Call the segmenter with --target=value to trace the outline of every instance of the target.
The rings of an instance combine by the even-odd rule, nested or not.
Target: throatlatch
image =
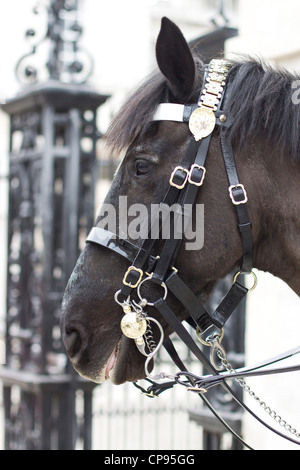
[[[272,431],[296,444],[300,444],[295,438],[300,438],[300,434],[266,405],[266,411],[294,437],[289,437],[268,425],[240,400],[226,381],[229,377],[237,380],[246,392],[250,391],[242,377],[247,376],[292,371],[288,368],[265,370],[261,368],[300,353],[300,347],[250,368],[235,371],[227,359],[226,352],[222,346],[223,329],[229,317],[247,293],[255,288],[257,280],[252,270],[252,260],[253,252],[251,222],[247,210],[248,196],[244,185],[240,183],[237,172],[231,143],[226,136],[226,132],[221,132],[220,142],[229,185],[228,192],[237,216],[237,223],[242,243],[243,253],[241,267],[234,277],[233,284],[228,293],[213,313],[209,314],[200,301],[180,277],[175,265],[182,238],[171,237],[165,241],[159,255],[155,251],[156,238],[151,238],[151,227],[148,235],[140,247],[98,226],[92,228],[87,241],[110,249],[122,256],[131,263],[125,274],[120,288],[115,295],[115,301],[122,307],[123,315],[120,325],[123,334],[134,341],[138,349],[145,357],[145,374],[151,385],[147,390],[136,384],[146,395],[153,397],[176,384],[184,385],[188,391],[197,393],[220,421],[245,447],[252,448],[230,428],[205,397],[205,393],[210,387],[219,384],[247,411],[262,424]],[[227,61],[213,59],[206,68],[198,103],[187,105],[164,103],[159,105],[153,117],[153,121],[167,120],[188,123],[192,135],[181,164],[175,167],[170,174],[168,190],[161,204],[170,206],[176,202],[182,209],[187,204],[194,205],[199,189],[204,183],[206,172],[205,164],[212,134],[216,126],[226,127],[229,120],[223,110],[225,94],[230,92],[227,82],[230,65]],[[154,307],[199,360],[211,375],[199,377],[189,372],[181,360],[169,338],[164,339],[164,332],[159,320],[147,314],[147,307]],[[200,343],[211,348],[209,360],[167,303],[169,290],[188,312],[191,324],[195,327]],[[175,374],[161,373],[150,375],[149,365],[163,344],[180,371]],[[161,287],[161,295],[157,300],[145,298],[143,293],[144,287],[149,281]],[[253,286],[249,289],[239,282],[240,274],[250,274],[253,278]],[[158,329],[158,339],[154,340],[153,327]],[[133,300],[132,291],[135,291],[138,301]],[[292,370],[299,370],[300,366],[295,366]],[[155,218],[151,224],[158,223]]]

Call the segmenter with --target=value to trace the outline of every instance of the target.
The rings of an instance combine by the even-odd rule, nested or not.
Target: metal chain
[[[281,426],[288,432],[300,440],[300,433],[285,420],[274,410],[269,406],[259,397],[256,394],[250,387],[243,378],[236,378],[236,380],[243,389],[246,392],[260,405],[265,412]],[[229,362],[223,348],[217,350],[217,354],[224,368],[230,373],[235,373],[237,372]]]
[[[144,339],[148,349],[151,354],[154,350],[155,350],[157,346],[154,340],[153,333],[150,322],[146,314],[145,313],[144,317],[147,323],[147,329],[144,335]]]

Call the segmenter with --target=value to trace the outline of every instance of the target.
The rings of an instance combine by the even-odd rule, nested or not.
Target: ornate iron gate
[[[76,83],[84,68],[76,57],[78,50],[76,43],[80,29],[73,15],[68,27],[76,35],[66,46],[63,33],[67,26],[67,13],[76,11],[78,2],[51,1],[48,8],[49,20],[47,36],[51,46],[48,64],[49,78],[45,83],[35,83],[37,71],[29,65],[23,67],[24,76],[31,83],[15,98],[8,101],[2,108],[10,117],[10,144],[8,238],[6,362],[0,373],[4,386],[4,393],[6,449],[73,449],[80,430],[75,410],[77,391],[82,389],[85,409],[84,432],[84,448],[91,447],[91,405],[93,384],[80,380],[78,376],[68,365],[60,338],[59,313],[66,282],[74,266],[87,230],[94,221],[94,201],[96,142],[99,136],[96,125],[96,110],[108,97],[100,95],[84,84]],[[70,63],[61,62],[59,58],[67,46],[75,52]],[[17,73],[22,76],[21,70],[27,55],[18,62]],[[68,84],[60,81],[64,73],[68,73]],[[27,35],[34,36],[32,29]]]

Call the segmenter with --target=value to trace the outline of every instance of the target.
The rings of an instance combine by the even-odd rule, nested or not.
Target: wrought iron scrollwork
[[[15,69],[15,73],[18,81],[23,84],[32,84],[46,77],[52,80],[57,80],[61,82],[81,84],[86,83],[93,72],[94,66],[93,59],[87,50],[78,44],[82,35],[83,29],[78,20],[78,0],[39,0],[33,10],[33,13],[40,18],[44,14],[47,22],[42,28],[40,20],[37,24],[37,27],[28,29],[25,34],[26,39],[31,46],[31,50],[22,56],[18,61]],[[39,60],[39,55],[43,53],[42,46],[47,43],[48,49],[48,57],[46,62],[46,66],[40,65],[45,63],[45,60]]]

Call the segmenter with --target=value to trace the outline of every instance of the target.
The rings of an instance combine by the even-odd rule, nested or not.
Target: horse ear
[[[195,63],[189,47],[183,35],[178,27],[171,21],[168,18],[164,17],[161,23],[161,29],[157,40],[156,51],[157,62],[160,69],[163,74],[167,79],[172,92],[176,98],[181,99],[189,96],[192,91],[195,78]]]

